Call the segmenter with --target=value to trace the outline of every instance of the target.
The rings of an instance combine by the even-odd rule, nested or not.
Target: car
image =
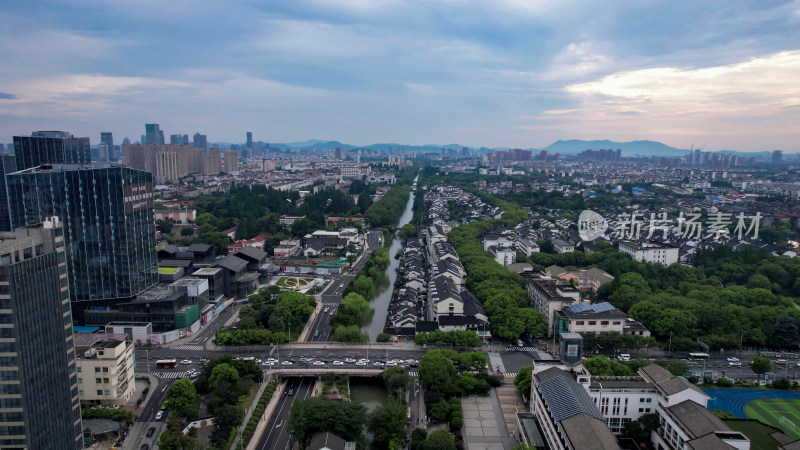
[[[324,307],[323,312],[326,313],[329,311],[329,307]]]
[[[742,365],[741,362],[737,361],[731,361],[727,364],[729,364],[729,367],[740,367]]]
[[[387,362],[386,361],[385,366],[389,367],[393,367],[398,365],[396,361],[392,360],[391,360]]]
[[[192,361],[187,359],[185,359],[181,361],[181,364],[188,365],[188,364],[192,364]]]
[[[357,361],[355,359],[351,358],[345,358],[344,362],[350,364],[355,364]]]
[[[281,362],[281,365],[286,365],[286,366],[294,364],[292,362],[288,360],[284,360],[285,361]]]
[[[288,395],[291,396],[295,395],[294,394],[294,389],[292,388],[291,387],[288,391]]]
[[[189,373],[189,378],[192,379],[194,379],[198,377],[199,376],[199,372],[194,372],[190,374]]]
[[[778,364],[786,364],[787,362],[787,360],[785,359],[779,359],[775,361]]]
[[[407,366],[409,368],[415,368],[419,367],[419,364],[414,362],[410,362],[412,363],[408,363]]]
[[[618,356],[618,360],[621,361],[630,361],[631,359],[631,358],[630,354],[619,354]]]
[[[314,361],[312,364],[316,366],[320,366],[325,365],[325,362],[320,360],[318,361]]]
[[[379,367],[381,367],[385,366],[385,363],[382,361],[376,361],[372,364]]]
[[[344,365],[343,361],[335,360],[331,363],[334,365],[338,365],[339,366]]]
[[[258,364],[261,364],[262,362],[262,360],[261,359],[257,359],[254,361]]]
[[[358,366],[359,365],[365,365],[369,363],[369,361],[365,359],[361,359],[357,361]]]
[[[341,283],[339,287],[341,288],[345,288],[343,287],[345,286],[343,282],[342,285]]]
[[[312,358],[304,357],[302,357],[298,360],[301,362],[311,362],[312,360]]]
[[[149,450],[149,445],[145,443],[140,446],[140,450]]]
[[[151,427],[147,430],[146,435],[147,438],[152,438],[155,432],[155,427]]]
[[[728,357],[727,360],[729,362],[736,362],[740,360],[736,357]]]
[[[235,299],[232,303],[232,305],[237,305],[238,304],[236,300]]]
[[[159,410],[156,415],[155,418],[155,420],[159,421],[160,420],[163,418],[165,410]]]

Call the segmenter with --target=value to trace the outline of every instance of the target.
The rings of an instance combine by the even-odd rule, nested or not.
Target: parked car
[[[164,414],[164,410],[159,410],[156,415],[155,418],[155,420],[159,421],[160,420],[163,418]]]
[[[146,435],[147,438],[152,438],[155,432],[155,427],[151,427],[147,430]]]

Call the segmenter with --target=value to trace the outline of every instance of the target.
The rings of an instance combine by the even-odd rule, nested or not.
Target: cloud
[[[12,94],[3,92],[0,92],[0,99],[9,100],[13,100],[18,98],[18,97]]]
[[[708,135],[717,137],[719,147],[771,141],[789,144],[798,137],[796,124],[800,122],[800,82],[800,50],[776,53],[732,64],[699,68],[658,67],[614,73],[593,81],[568,85],[563,89],[578,102],[579,108],[547,111],[535,118],[539,123],[523,125],[529,129],[555,126],[574,135],[599,135],[604,132],[610,137],[635,138],[640,136],[684,138]]]

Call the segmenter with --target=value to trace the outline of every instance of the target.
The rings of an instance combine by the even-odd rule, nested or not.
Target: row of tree
[[[526,332],[532,335],[544,334],[547,330],[547,325],[542,314],[529,307],[530,301],[521,276],[510,271],[494,260],[488,252],[484,251],[479,238],[501,222],[494,220],[486,220],[456,227],[448,235],[448,239],[452,242],[457,253],[468,274],[466,283],[468,288],[481,300],[490,320],[493,335],[506,339],[516,339]]]
[[[481,339],[473,330],[457,330],[445,331],[438,329],[428,333],[419,333],[415,335],[414,340],[417,345],[430,344],[434,344],[439,346],[444,345],[450,345],[458,347],[479,347],[483,344]]]
[[[249,297],[249,304],[239,309],[239,328],[235,330],[223,330],[218,333],[217,340],[218,345],[263,345],[271,343],[282,343],[289,340],[289,335],[298,336],[313,312],[316,304],[314,298],[298,292],[281,292],[277,285],[262,289]]]
[[[407,203],[410,190],[408,185],[397,184],[389,189],[384,196],[370,206],[370,208],[366,211],[365,216],[367,220],[372,227],[377,227],[392,226],[396,225]]]

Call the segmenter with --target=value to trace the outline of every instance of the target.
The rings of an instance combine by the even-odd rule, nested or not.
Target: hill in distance
[[[580,140],[560,140],[544,148],[549,153],[576,154],[588,149],[598,150],[599,149],[621,149],[623,157],[628,156],[640,155],[681,157],[687,154],[690,149],[680,149],[669,146],[660,142],[647,140],[627,142],[616,142],[608,140],[594,140],[590,141]]]

